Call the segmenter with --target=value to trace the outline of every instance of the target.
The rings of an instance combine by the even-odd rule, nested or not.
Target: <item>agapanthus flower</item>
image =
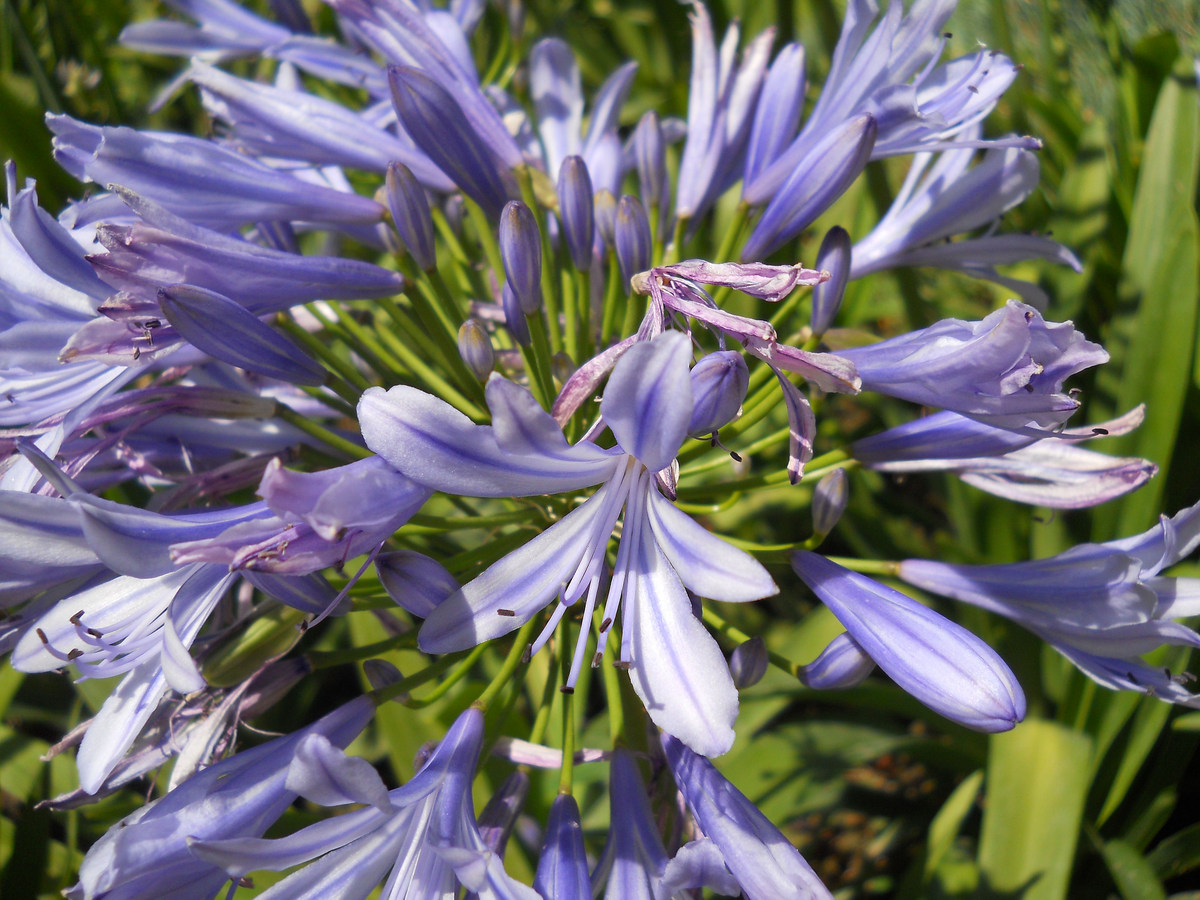
[[[1163,645],[1200,646],[1200,636],[1192,629],[1173,620],[1200,614],[1200,578],[1163,576],[1159,573],[1190,555],[1200,543],[1200,503],[1161,521],[1141,535],[1097,544],[1083,544],[1047,559],[1004,564],[975,566],[907,559],[898,565],[898,577],[920,588],[984,608],[1028,628],[1065,656],[1091,678],[1109,689],[1140,691],[1170,702],[1200,706],[1200,697],[1185,688],[1189,678],[1147,663],[1139,657]]]
[[[525,389],[494,375],[486,389],[493,425],[478,427],[443,401],[409,387],[368,390],[359,405],[360,422],[367,445],[412,480],[436,490],[475,496],[505,496],[553,493],[602,484],[591,498],[522,548],[507,555],[436,607],[418,634],[421,648],[431,653],[465,649],[518,628],[558,594],[561,599],[533,649],[542,646],[563,614],[586,594],[583,617],[588,623],[597,606],[608,541],[624,508],[622,537],[602,615],[598,655],[621,609],[623,616],[621,658],[652,719],[702,752],[717,755],[731,746],[737,698],[723,655],[694,615],[685,588],[705,598],[737,602],[759,599],[777,591],[766,570],[749,555],[721,541],[677,509],[656,487],[655,474],[670,465],[685,438],[693,403],[689,374],[690,344],[687,337],[675,331],[631,347],[612,370],[600,410],[618,445],[607,450],[586,441],[570,447],[558,426]],[[573,684],[583,660],[587,629],[577,642],[569,684]]]
[[[706,887],[724,895],[734,895],[741,890],[712,841],[703,839],[685,845],[673,858],[668,858],[634,755],[628,749],[617,747],[612,754],[609,787],[611,822],[608,841],[592,876],[593,894],[599,897],[599,889],[604,886],[604,897],[611,900],[683,900],[694,895],[693,890]]]
[[[235,576],[215,566],[193,565],[150,580],[121,575],[73,593],[58,602],[30,626],[12,653],[12,667],[27,672],[53,671],[74,664],[86,678],[124,677],[105,701],[84,738],[77,757],[81,786],[90,793],[98,789],[140,732],[168,690],[186,694],[205,685],[188,649]]]
[[[842,350],[837,354],[854,365],[865,389],[930,406],[947,409],[994,426],[1043,434],[1061,425],[1079,407],[1079,401],[1062,390],[1064,380],[1072,374],[1107,361],[1109,355],[1101,346],[1085,339],[1070,323],[1046,322],[1036,309],[1013,299],[977,323],[948,318],[926,328],[866,346]]]
[[[792,557],[793,569],[838,618],[857,645],[902,688],[935,711],[975,730],[990,732],[1010,730],[1025,716],[1025,699],[1019,684],[1003,660],[983,641],[970,632],[896,590],[866,576],[851,571],[814,552],[799,551]]]
[[[959,271],[1004,285],[1041,309],[1047,304],[1045,294],[1034,284],[1001,276],[993,267],[1034,258],[1047,259],[1080,271],[1080,263],[1070,250],[1048,237],[1023,234],[995,234],[991,232],[951,242],[949,238],[995,224],[1005,212],[1023,201],[1038,186],[1039,166],[1036,155],[1019,147],[991,148],[976,165],[970,165],[978,151],[969,146],[946,150],[936,156],[924,152],[915,157],[904,182],[886,214],[871,232],[852,246],[850,278],[858,278],[875,271],[902,266],[935,266]],[[982,131],[975,126],[966,133],[977,138]]]
[[[79,882],[64,893],[72,900],[158,900],[165,896],[199,900],[210,899],[229,878],[221,867],[192,853],[190,843],[211,838],[244,840],[261,835],[295,800],[300,790],[288,783],[300,746],[317,737],[328,746],[345,747],[361,732],[373,715],[375,705],[369,697],[359,697],[305,728],[229,757],[197,773],[160,798],[127,815],[90,848],[80,867]]]
[[[1153,477],[1158,468],[1150,461],[1136,457],[1113,457],[1077,446],[1083,440],[1127,433],[1141,424],[1145,408],[1139,407],[1124,416],[1095,426],[1062,430],[1043,438],[999,428],[950,412],[935,413],[850,444],[850,453],[868,468],[895,473],[950,471],[975,487],[1015,501],[1058,508],[1079,508],[1096,505],[1136,489]]]
[[[314,736],[300,744],[285,779],[289,789],[311,801],[328,806],[362,803],[362,808],[318,823],[284,838],[266,839],[214,836],[189,843],[194,854],[237,877],[259,869],[278,870],[306,864],[260,895],[266,898],[337,898],[344,900],[367,897],[386,878],[382,891],[386,898],[456,898],[460,882],[485,900],[535,900],[537,893],[506,876],[500,859],[485,846],[472,813],[471,786],[483,736],[483,712],[472,708],[461,714],[419,772],[404,786],[390,791],[366,760],[347,756],[330,741]]]
[[[706,840],[696,843],[715,848],[737,885],[749,900],[774,900],[785,897],[801,900],[832,900],[832,896],[793,845],[750,800],[721,775],[709,761],[669,734],[662,734],[662,747],[676,783]]]

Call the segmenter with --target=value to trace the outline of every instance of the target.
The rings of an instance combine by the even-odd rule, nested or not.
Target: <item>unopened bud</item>
[[[815,488],[812,503],[812,510],[815,533],[823,537],[833,530],[845,509],[848,501],[848,482],[843,468],[837,468],[823,477]]]
[[[386,177],[386,194],[394,225],[404,245],[419,267],[425,272],[436,268],[436,252],[431,214],[424,190],[408,167],[397,161],[388,166]]]
[[[370,659],[363,663],[364,673],[373,690],[379,690],[397,683],[403,680],[402,672],[393,664],[383,659]]]
[[[766,672],[769,660],[767,648],[762,638],[757,636],[735,647],[730,659],[730,670],[735,686],[739,689],[749,687],[759,682]]]
[[[875,667],[875,662],[848,633],[844,632],[833,639],[813,662],[801,668],[798,674],[802,683],[811,688],[822,690],[837,690],[851,688],[861,683]]]
[[[430,557],[407,549],[378,554],[375,563],[380,582],[392,600],[407,611],[424,619],[444,600],[459,589],[460,585],[446,569]]]
[[[527,773],[519,769],[512,772],[505,780],[480,813],[478,820],[480,834],[489,850],[502,857],[509,837],[516,821],[523,809],[529,788],[529,777]]]
[[[589,270],[591,264],[595,225],[592,183],[584,160],[578,156],[568,156],[562,163],[557,187],[560,218],[572,260],[576,268],[581,271]]]
[[[539,311],[542,303],[541,284],[542,257],[540,231],[533,213],[526,204],[520,201],[509,201],[501,214],[499,230],[499,245],[507,281],[524,313],[533,314]]]
[[[531,342],[531,336],[524,312],[510,283],[505,281],[501,294],[502,307],[504,311],[506,326],[514,341],[523,346],[528,346]]]
[[[612,192],[606,189],[602,189],[594,195],[594,212],[596,229],[605,245],[612,248],[615,243],[615,229],[617,202]]]
[[[661,205],[664,200],[667,182],[665,147],[662,129],[657,113],[650,111],[643,115],[633,135],[632,143],[642,196],[653,206]]]
[[[811,324],[814,335],[822,335],[829,329],[840,308],[849,276],[851,257],[851,242],[848,233],[839,226],[834,226],[826,234],[819,249],[816,264],[817,269],[828,271],[831,275],[828,280],[814,286],[812,296],[812,309]]]
[[[652,254],[652,240],[649,222],[645,209],[639,199],[631,195],[623,195],[617,205],[614,233],[614,241],[623,284],[628,285],[632,276],[650,268]]]
[[[688,427],[688,434],[693,437],[703,437],[714,433],[737,416],[747,393],[749,378],[749,372],[741,353],[736,351],[720,351],[706,355],[691,369],[691,384],[693,396],[693,411]]]
[[[482,381],[486,380],[494,368],[495,356],[490,338],[486,330],[478,319],[470,318],[463,322],[459,329],[457,339],[460,356],[475,377]]]

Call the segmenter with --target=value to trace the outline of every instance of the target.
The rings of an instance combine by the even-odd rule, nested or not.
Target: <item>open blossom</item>
[[[1014,299],[976,323],[948,318],[925,328],[867,346],[838,351],[855,366],[864,390],[874,391],[929,406],[951,410],[987,424],[1032,433],[1043,433],[1061,425],[1079,407],[1079,401],[1063,392],[1063,383],[1068,376],[1108,360],[1108,354],[1101,346],[1085,339],[1070,322],[1046,322],[1036,309]]]
[[[460,883],[486,900],[536,900],[538,894],[508,877],[500,860],[485,844],[472,813],[471,785],[483,737],[483,714],[474,707],[461,714],[420,771],[406,785],[390,791],[366,760],[345,755],[333,742],[315,734],[300,743],[284,780],[289,790],[325,807],[359,803],[363,808],[312,825],[284,838],[269,839],[214,836],[210,839],[189,842],[194,855],[237,876],[260,869],[280,871],[300,864],[304,865],[261,895],[272,900],[337,897],[341,900],[365,898],[385,880],[382,896],[399,899],[455,898]]]
[[[408,387],[368,390],[359,405],[360,422],[367,445],[412,480],[436,490],[475,496],[535,495],[603,485],[591,498],[522,548],[507,555],[438,606],[422,626],[419,645],[429,653],[461,650],[519,628],[557,595],[561,598],[534,649],[541,647],[563,614],[585,594],[583,621],[590,621],[599,597],[608,541],[624,508],[623,533],[604,606],[599,641],[602,649],[620,608],[623,618],[620,658],[654,721],[705,754],[718,755],[731,745],[738,698],[722,654],[693,613],[685,588],[705,598],[737,602],[760,599],[778,590],[767,573],[754,559],[713,536],[670,503],[656,487],[655,474],[669,465],[685,439],[693,404],[689,373],[690,343],[683,334],[672,332],[631,347],[613,370],[600,409],[618,444],[608,450],[586,442],[569,446],[555,422],[524,389],[493,375],[487,391],[493,426],[477,426],[442,401]],[[569,684],[573,684],[583,661],[586,628],[577,643]]]
[[[752,802],[717,771],[712,764],[669,734],[662,734],[662,747],[675,781],[706,839],[693,843],[692,850],[718,850],[717,856],[732,875],[735,889],[739,888],[751,900],[773,900],[785,897],[801,900],[831,900],[832,896],[794,846],[757,808]],[[675,858],[685,857],[684,847]]]
[[[1200,634],[1173,620],[1200,614],[1200,578],[1161,576],[1161,571],[1190,555],[1200,543],[1200,507],[1199,503],[1174,515],[1138,536],[1096,544],[1084,544],[1047,559],[988,566],[957,565],[928,560],[905,560],[899,564],[899,577],[920,588],[978,606],[1024,625],[1064,655],[1092,679],[1111,689],[1143,691],[1164,700],[1194,706],[1200,705],[1200,697],[1185,688],[1186,680],[1138,658],[1161,645],[1200,646]]]
[[[345,747],[363,730],[374,712],[374,702],[361,696],[303,729],[227,758],[201,771],[160,798],[130,813],[90,848],[80,868],[79,882],[64,893],[71,900],[99,900],[118,897],[128,900],[159,900],[163,897],[211,898],[229,877],[221,867],[193,853],[192,842],[221,838],[240,842],[260,835],[290,806],[300,792],[288,778],[301,746],[317,737],[328,746]]]

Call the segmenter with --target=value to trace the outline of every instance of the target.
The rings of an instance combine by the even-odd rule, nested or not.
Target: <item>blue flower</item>
[[[731,745],[738,697],[720,650],[695,616],[685,588],[710,599],[741,602],[769,596],[778,590],[759,562],[710,534],[669,502],[656,487],[656,473],[670,465],[684,440],[694,410],[689,372],[690,343],[683,334],[672,332],[630,348],[613,370],[600,408],[618,446],[606,450],[586,441],[569,447],[555,422],[524,389],[494,375],[486,389],[494,425],[478,427],[442,401],[409,387],[367,390],[358,406],[366,444],[410,479],[433,489],[472,496],[536,495],[602,485],[592,497],[525,546],[507,555],[436,608],[420,630],[420,647],[428,652],[452,652],[516,630],[557,595],[561,598],[533,650],[540,649],[565,611],[586,594],[583,617],[587,623],[597,606],[608,541],[624,508],[622,537],[602,615],[597,661],[620,608],[624,617],[620,658],[654,721],[702,752],[717,756]],[[578,641],[568,684],[573,684],[584,659],[586,628]]]
[[[1002,659],[978,637],[896,590],[845,568],[813,552],[798,551],[792,560],[794,570],[837,617],[857,645],[902,688],[935,711],[973,729],[989,732],[1009,730],[1025,716],[1025,698],[1017,681]],[[858,670],[857,664],[847,664],[849,669]]]
[[[211,898],[229,876],[218,866],[197,856],[189,848],[190,841],[211,838],[242,840],[260,835],[293,803],[299,791],[288,784],[289,767],[303,742],[319,737],[327,746],[346,747],[362,730],[374,715],[374,702],[362,696],[303,729],[235,755],[206,768],[161,797],[125,817],[90,848],[81,865],[78,883],[65,893],[72,900],[97,900],[120,897],[124,900],[158,900],[164,896]]]
[[[1085,339],[1070,323],[1046,322],[1038,311],[1014,299],[976,323],[948,318],[931,326],[874,344],[840,351],[838,355],[855,365],[863,388],[925,405],[952,410],[987,424],[1042,436],[1062,424],[1080,406],[1078,401],[1062,391],[1063,380],[1075,373],[1108,360],[1108,354],[1101,346]]]
[[[1084,544],[1047,559],[988,566],[959,565],[923,560],[905,560],[899,564],[899,577],[920,588],[978,606],[1021,624],[1050,644],[1094,680],[1111,689],[1140,691],[1167,701],[1193,706],[1200,705],[1200,697],[1185,688],[1188,679],[1142,661],[1139,657],[1163,645],[1200,646],[1200,634],[1172,620],[1200,614],[1200,579],[1164,577],[1158,573],[1189,555],[1200,542],[1200,507],[1199,503],[1176,514],[1138,536],[1096,544]]]
[[[345,756],[331,741],[313,735],[300,744],[285,779],[288,789],[320,805],[363,804],[361,809],[319,822],[281,839],[261,839],[219,835],[189,842],[192,852],[199,858],[221,867],[235,877],[260,869],[281,870],[305,864],[261,895],[268,900],[335,897],[345,900],[367,897],[386,878],[381,895],[395,900],[455,897],[460,883],[486,900],[536,900],[538,894],[508,877],[499,858],[484,844],[472,813],[471,786],[483,736],[483,714],[473,707],[460,715],[421,770],[405,785],[389,792],[376,772],[364,759]]]
[[[676,783],[706,839],[681,849],[675,860],[687,857],[686,851],[702,851],[722,861],[734,878],[733,891],[727,886],[720,892],[732,893],[739,888],[751,900],[832,900],[832,896],[790,841],[739,791],[715,769],[712,764],[669,734],[662,734],[662,746]],[[694,871],[701,868],[699,859],[688,860],[688,867]]]

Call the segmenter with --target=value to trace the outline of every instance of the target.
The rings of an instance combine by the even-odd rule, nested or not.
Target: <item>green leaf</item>
[[[1200,867],[1200,823],[1196,823],[1178,832],[1160,843],[1146,858],[1161,879],[1170,879]]]
[[[1123,900],[1166,900],[1166,893],[1150,862],[1134,848],[1121,840],[1113,840],[1100,845],[1101,854],[1116,886]]]
[[[1139,707],[1131,722],[1128,740],[1125,744],[1117,771],[1111,780],[1109,791],[1096,823],[1101,825],[1114,812],[1124,798],[1163,731],[1172,710],[1172,705],[1153,698],[1143,698]]]
[[[1186,390],[1193,378],[1192,361],[1196,341],[1197,305],[1200,300],[1200,229],[1193,204],[1200,158],[1200,113],[1190,60],[1181,59],[1162,86],[1155,103],[1137,183],[1118,291],[1119,305],[1103,338],[1114,360],[1097,375],[1097,389],[1108,412],[1121,411],[1148,400],[1146,422],[1131,435],[1107,442],[1106,453],[1145,456],[1158,464],[1165,477],[1176,442]],[[1165,478],[1161,476],[1137,492],[1098,511],[1095,538],[1134,533],[1152,524],[1159,510]]]
[[[986,804],[980,844],[979,863],[987,884],[991,890],[1018,892],[1022,900],[1056,900],[1066,896],[1086,797],[1092,745],[1088,736],[1047,720],[1028,720],[1009,733],[991,736],[987,773]]]
[[[924,874],[924,880],[930,880],[954,842],[962,827],[963,822],[974,806],[984,778],[984,771],[976,771],[959,784],[948,798],[932,821],[929,828]]]

